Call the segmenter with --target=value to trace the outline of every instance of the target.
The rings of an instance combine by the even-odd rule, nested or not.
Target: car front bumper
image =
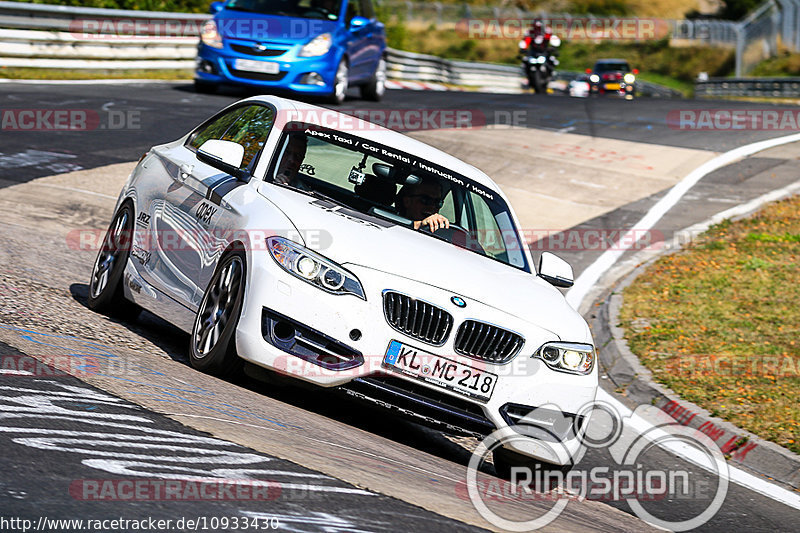
[[[237,332],[237,348],[240,356],[251,363],[324,387],[337,387],[352,396],[401,411],[445,429],[480,436],[498,429],[505,435],[519,435],[513,425],[543,418],[552,419],[551,412],[561,412],[573,430],[552,432],[558,438],[513,438],[507,446],[513,451],[551,463],[563,463],[561,456],[554,456],[553,447],[564,449],[573,457],[580,446],[578,435],[585,430],[585,420],[574,415],[584,413],[594,400],[598,384],[597,367],[590,375],[580,376],[554,371],[532,355],[542,343],[560,340],[556,336],[497,309],[472,301],[468,310],[456,308],[450,301],[452,293],[412,280],[352,265],[344,265],[362,281],[367,301],[354,296],[330,294],[294,277],[276,265],[268,253],[254,254],[248,277],[248,287]],[[489,400],[473,398],[398,372],[385,366],[384,359],[389,343],[393,340],[445,358],[461,362],[498,376]],[[391,327],[384,316],[382,292],[386,289],[394,290],[434,304],[450,313],[454,319],[453,327],[443,346],[434,346],[410,337]],[[521,333],[526,339],[519,353],[509,363],[497,364],[467,358],[456,354],[453,344],[458,326],[465,318],[475,318]],[[294,353],[291,342],[282,344],[269,337],[269,317],[290,318],[311,342],[305,347],[323,344],[324,350],[352,354],[342,359],[328,354],[320,358]],[[587,342],[580,331],[581,338],[564,340]]]
[[[220,49],[211,48],[201,43],[198,47],[198,54],[196,60],[195,79],[206,83],[242,85],[257,88],[267,88],[316,95],[327,95],[333,91],[335,77],[338,66],[338,59],[335,46],[326,55],[306,58],[297,56],[298,46],[292,47],[282,54],[274,57],[260,57],[238,53],[230,49],[230,43],[226,41],[224,48]],[[235,69],[235,62],[238,58],[278,64],[279,71],[276,75]],[[310,73],[318,73],[320,83],[308,83]]]

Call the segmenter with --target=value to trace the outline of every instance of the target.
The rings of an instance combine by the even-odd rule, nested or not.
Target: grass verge
[[[683,398],[765,439],[800,453],[800,308],[800,203],[800,195],[768,206],[752,217],[735,222],[726,221],[712,228],[682,251],[659,259],[625,289],[620,321],[630,348],[653,373],[655,380],[668,386]]]
[[[0,67],[0,78],[13,79],[64,80],[124,79],[148,79],[171,80],[193,80],[193,71],[189,69],[169,70],[156,69],[122,70],[83,69],[85,70],[5,67]]]

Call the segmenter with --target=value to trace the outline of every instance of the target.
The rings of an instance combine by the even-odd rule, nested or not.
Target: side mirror
[[[364,17],[358,16],[354,16],[350,21],[350,25],[349,27],[350,31],[355,31],[363,27],[369,23],[370,19]]]
[[[639,70],[635,68],[632,71],[632,72],[634,75],[638,75],[639,74]]]
[[[538,276],[556,287],[567,288],[571,287],[574,283],[574,276],[572,268],[567,262],[554,254],[550,252],[543,252],[540,258],[538,272]]]
[[[241,180],[247,179],[248,172],[239,168],[244,156],[244,147],[235,142],[211,139],[205,142],[201,145],[197,152],[197,158],[201,161],[209,165],[219,169]]]
[[[209,11],[212,15],[217,13],[223,9],[225,4],[225,2],[221,1],[215,1],[210,4],[210,6]]]

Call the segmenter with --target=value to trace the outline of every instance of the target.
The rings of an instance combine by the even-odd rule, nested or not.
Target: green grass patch
[[[782,51],[777,57],[764,60],[757,65],[750,74],[751,76],[762,77],[792,77],[800,76],[800,53],[791,53],[787,51]]]
[[[123,70],[111,69],[107,70],[97,69],[86,69],[82,70],[70,69],[19,68],[14,67],[1,67],[0,72],[0,78],[13,79],[64,80],[122,79],[146,79],[169,80],[193,80],[193,71],[188,69],[173,70],[155,69],[149,70],[145,69],[139,70]]]
[[[763,438],[800,454],[800,305],[800,245],[800,196],[766,206],[754,217],[734,222],[727,221],[713,227],[682,251],[659,259],[625,289],[621,320],[629,346],[659,382],[669,386],[682,397]]]

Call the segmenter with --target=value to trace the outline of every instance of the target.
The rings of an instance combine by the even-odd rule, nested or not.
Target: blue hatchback
[[[195,89],[201,92],[213,92],[220,84],[235,84],[276,91],[285,90],[300,94],[323,96],[333,103],[341,103],[349,86],[359,86],[363,98],[378,101],[385,91],[386,71],[385,55],[386,42],[384,25],[376,19],[371,0],[229,0],[211,3],[212,19],[206,22],[202,29],[196,62]]]

